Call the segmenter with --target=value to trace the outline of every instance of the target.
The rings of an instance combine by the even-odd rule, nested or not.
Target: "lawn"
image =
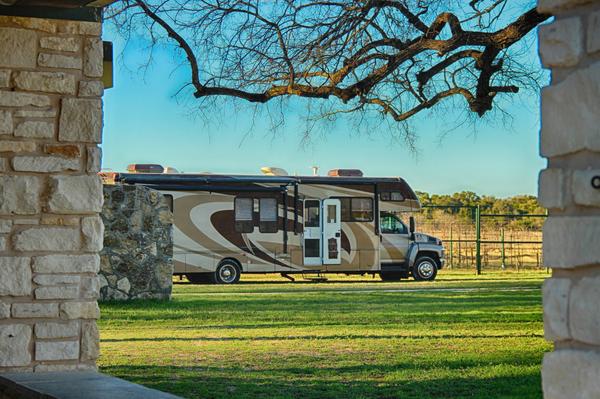
[[[443,271],[434,283],[381,283],[377,279],[332,277],[337,281],[322,283],[291,283],[279,278],[246,276],[238,286],[198,286],[176,283],[172,302],[102,303],[100,368],[103,372],[188,398],[541,398],[540,367],[543,353],[552,349],[543,338],[540,288],[546,273],[490,273],[476,279],[472,274]]]

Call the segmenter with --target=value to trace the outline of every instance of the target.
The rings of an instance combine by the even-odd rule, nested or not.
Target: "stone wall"
[[[101,140],[102,122],[102,49],[101,24],[0,16],[0,371],[39,371],[95,368],[99,339],[95,320],[99,317],[97,272],[100,264],[98,253],[102,246],[103,226],[98,214],[102,207],[102,185],[97,173],[100,168],[100,151],[97,145]]]
[[[548,167],[540,173],[539,194],[541,204],[549,209],[550,216],[544,227],[544,259],[547,266],[553,268],[552,278],[546,281],[543,290],[545,338],[555,343],[555,350],[544,357],[542,372],[544,398],[600,398],[600,189],[592,187],[600,182],[600,1],[568,0],[539,0],[538,10],[556,15],[555,21],[540,28],[540,55],[545,66],[552,69],[552,84],[542,91],[542,113],[541,154],[548,159]]]
[[[100,280],[100,300],[155,299],[167,299],[171,296],[173,267],[172,214],[165,198],[157,191],[142,186],[124,185],[104,185],[104,206],[101,215],[105,226],[104,247],[101,253]]]

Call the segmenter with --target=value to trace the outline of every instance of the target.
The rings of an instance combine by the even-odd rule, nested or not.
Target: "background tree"
[[[374,112],[402,123],[420,112],[450,99],[461,99],[450,104],[463,108],[465,104],[475,115],[482,116],[492,109],[497,95],[517,93],[521,88],[537,88],[540,75],[522,57],[515,44],[520,42],[538,25],[551,16],[538,13],[533,2],[514,2],[507,0],[346,0],[333,1],[196,0],[123,0],[111,8],[109,17],[125,37],[141,34],[150,40],[151,46],[172,43],[182,52],[191,72],[183,93],[190,89],[194,97],[200,99],[227,97],[261,104],[291,97],[310,99],[309,104],[319,103],[318,117],[332,118],[343,112],[362,116]]]

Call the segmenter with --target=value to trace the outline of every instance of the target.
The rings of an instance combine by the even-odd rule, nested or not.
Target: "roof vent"
[[[164,172],[164,168],[160,165],[156,164],[131,164],[127,166],[127,171],[131,173],[162,173]]]
[[[261,171],[264,175],[273,176],[288,176],[288,175],[287,171],[281,168],[273,167],[261,167]]]
[[[333,169],[328,172],[328,176],[335,177],[361,177],[363,176],[363,172],[361,170],[357,169]]]

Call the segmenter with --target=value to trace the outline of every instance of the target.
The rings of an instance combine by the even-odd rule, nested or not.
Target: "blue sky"
[[[403,176],[415,190],[444,194],[466,190],[503,197],[520,194],[536,194],[538,172],[547,164],[539,155],[539,108],[537,95],[523,94],[504,105],[513,118],[510,123],[489,123],[466,124],[449,131],[459,122],[455,112],[423,114],[411,122],[417,137],[417,153],[393,140],[388,130],[374,130],[368,134],[356,134],[350,124],[343,121],[328,127],[326,133],[315,133],[307,144],[303,139],[303,123],[292,106],[285,124],[276,134],[270,133],[268,116],[260,115],[253,120],[252,111],[245,106],[235,110],[227,106],[203,109],[205,118],[199,118],[190,109],[196,102],[191,99],[184,104],[174,96],[187,76],[188,69],[168,51],[158,51],[152,66],[145,73],[135,68],[144,57],[137,47],[127,46],[108,28],[103,39],[113,41],[115,48],[115,87],[105,92],[105,124],[103,148],[103,168],[122,172],[129,163],[157,163],[187,172],[200,172],[256,174],[262,166],[284,167],[290,174],[310,174],[312,165],[319,166],[322,174],[333,168],[359,168],[368,176]],[[536,48],[531,48],[529,57],[536,58]]]

